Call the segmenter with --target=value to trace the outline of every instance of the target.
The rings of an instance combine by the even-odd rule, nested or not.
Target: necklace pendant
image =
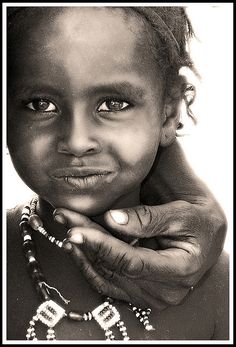
[[[66,315],[65,311],[62,307],[52,300],[48,300],[44,302],[37,308],[36,314],[29,323],[29,329],[28,327],[26,336],[27,340],[37,340],[35,330],[35,324],[37,321],[41,321],[42,323],[48,327],[46,336],[47,340],[55,340],[55,335],[54,326]]]
[[[91,312],[93,317],[104,331],[105,331],[105,334],[106,340],[114,340],[115,338],[110,328],[111,328],[116,325],[119,329],[121,333],[124,340],[129,340],[129,338],[126,331],[126,327],[124,325],[123,321],[120,321],[120,315],[117,309],[107,301],[100,305]]]
[[[64,308],[63,308],[55,302],[53,300],[49,300],[44,302],[39,306],[37,310],[37,314],[36,314],[39,320],[50,328],[52,328],[66,315],[65,312]]]
[[[107,330],[113,326],[117,323],[118,323],[120,319],[120,315],[117,309],[112,305],[108,302],[104,302],[104,303],[100,305],[91,312],[94,318],[101,327],[103,330]]]

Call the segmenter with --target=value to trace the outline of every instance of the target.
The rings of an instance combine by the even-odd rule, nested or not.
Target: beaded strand
[[[42,220],[40,218],[36,213],[36,208],[38,200],[38,197],[34,197],[31,203],[30,210],[29,223],[32,228],[33,229],[37,231],[38,231],[52,243],[59,247],[60,248],[62,248],[63,242],[56,240],[56,238],[52,236],[44,229]]]
[[[34,243],[32,239],[32,232],[30,227],[28,223],[28,220],[30,216],[30,205],[25,205],[23,209],[21,218],[20,227],[21,235],[23,239],[23,243],[22,248],[27,262],[27,266],[28,272],[35,286],[37,291],[40,296],[41,300],[45,301],[50,299],[50,296],[46,287],[44,283],[47,282],[46,281],[39,263],[36,259],[36,251]]]
[[[97,307],[91,312],[80,314],[77,312],[71,311],[67,313],[62,307],[52,300],[48,288],[56,290],[65,303],[69,301],[64,299],[58,290],[53,287],[48,286],[45,279],[40,265],[36,259],[36,249],[32,237],[32,230],[38,231],[53,244],[60,248],[61,248],[63,243],[53,237],[44,229],[43,224],[40,218],[36,213],[36,209],[38,198],[35,197],[30,204],[26,204],[22,211],[21,220],[19,225],[23,242],[23,250],[27,263],[27,267],[29,274],[42,302],[37,311],[30,321],[26,336],[27,340],[37,340],[35,329],[36,322],[40,320],[43,323],[48,327],[46,337],[47,341],[52,341],[56,340],[56,336],[54,326],[65,316],[72,320],[80,322],[95,319],[100,326],[104,330],[106,340],[114,341],[115,337],[110,327],[116,326],[119,330],[125,342],[130,339],[123,321],[120,319],[120,315],[116,308],[112,304],[114,300],[111,298],[107,297],[105,302]],[[148,317],[152,309],[143,310],[134,306],[130,302],[129,304],[136,316],[148,331],[155,330],[149,322]]]

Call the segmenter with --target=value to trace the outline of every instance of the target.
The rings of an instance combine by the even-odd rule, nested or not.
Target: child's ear
[[[162,132],[161,136],[160,145],[163,147],[169,146],[175,139],[176,135],[176,130],[179,122],[180,116],[180,102],[179,105],[167,104],[164,109],[164,118],[162,128]]]

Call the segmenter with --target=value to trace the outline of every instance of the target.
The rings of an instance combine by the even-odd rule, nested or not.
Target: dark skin
[[[107,234],[105,240],[103,233],[98,232],[99,229],[104,232],[104,228],[82,215],[62,208],[56,209],[54,216],[59,214],[63,216],[66,227],[71,229],[68,233],[67,240],[75,245],[79,245],[80,250],[76,247],[65,244],[65,250],[68,251],[78,265],[89,282],[93,286],[103,294],[112,296],[129,301],[134,292],[134,286],[127,285],[130,279],[135,283],[135,296],[136,304],[147,306],[151,304],[161,310],[171,305],[178,305],[190,291],[190,287],[195,285],[207,270],[214,265],[217,258],[220,254],[225,236],[226,227],[224,215],[219,205],[205,185],[197,178],[186,162],[180,145],[176,142],[165,150],[165,160],[160,156],[158,162],[158,172],[154,167],[143,187],[143,194],[144,200],[148,205],[138,206],[134,209],[123,209],[129,216],[129,222],[125,225],[115,224],[108,211],[102,223],[118,238],[130,236],[141,239],[141,245],[152,249],[135,248]],[[94,267],[82,253],[80,249],[93,253],[98,266]],[[174,181],[167,168],[181,163]],[[157,183],[160,179],[162,169],[164,174],[165,185],[159,188]],[[157,195],[163,204],[158,206],[149,206],[157,201]],[[83,241],[75,240],[78,234],[82,235]],[[174,195],[177,201],[171,202]],[[146,193],[151,190],[152,195]]]
[[[152,307],[150,322],[156,330],[149,332],[145,330],[129,309],[126,303],[117,300],[114,304],[118,309],[127,328],[128,335],[133,340],[228,340],[228,265],[226,255],[222,254],[214,267],[204,275],[198,284],[177,307],[172,305],[160,312],[158,308]],[[8,222],[7,297],[8,301],[7,330],[7,340],[24,340],[29,321],[35,313],[40,302],[34,287],[29,278],[23,253],[20,246],[22,242],[18,228],[22,206],[8,213]],[[72,301],[67,305],[62,302],[55,291],[50,290],[54,300],[68,311],[73,310],[81,313],[90,311],[100,304],[104,300],[97,290],[93,290],[84,276],[75,265],[73,259],[62,250],[53,246],[39,233],[34,233],[34,239],[37,249],[37,257],[49,286],[55,287],[67,299]],[[95,321],[78,323],[63,319],[55,328],[57,340],[104,340],[104,333]],[[47,219],[48,215],[43,213],[42,217],[45,221],[45,226],[50,233],[55,229],[55,223]],[[45,339],[46,333],[45,327],[37,323],[36,330],[39,339]],[[133,285],[133,279],[126,280]],[[115,338],[121,338],[118,333]]]
[[[103,211],[98,211],[96,204],[88,207],[82,204],[85,199],[78,199],[74,196],[69,199],[65,194],[53,202],[56,191],[42,169],[48,162],[48,158],[53,158],[55,164],[62,162],[67,166],[71,166],[69,159],[77,160],[86,155],[77,147],[68,147],[76,144],[74,140],[82,139],[71,132],[68,119],[70,119],[73,129],[78,129],[73,122],[77,120],[81,129],[84,119],[69,117],[53,123],[57,115],[49,119],[43,118],[38,121],[32,121],[32,111],[20,108],[15,103],[16,90],[10,88],[10,93],[9,148],[16,167],[21,176],[37,193],[51,203],[46,203],[47,214],[43,213],[46,220],[50,220],[53,210],[50,204],[57,207],[55,214],[62,213],[66,220],[66,226],[57,230],[57,236],[65,236],[68,229],[72,228],[69,234],[69,239],[74,245],[71,255],[89,282],[94,287],[103,294],[120,299],[136,302],[143,306],[152,306],[162,311],[166,306],[179,304],[187,295],[191,286],[196,284],[202,276],[216,261],[221,251],[226,230],[225,217],[217,203],[205,186],[195,177],[186,163],[181,150],[177,143],[165,148],[159,159],[158,170],[153,172],[143,187],[141,200],[147,207],[139,206],[140,201],[137,189],[128,198],[115,205],[108,200],[112,194],[105,196],[103,200],[110,203],[108,207],[104,206]],[[148,77],[139,84],[145,87],[148,98],[143,101],[145,108],[140,110],[143,105],[137,107],[136,113],[139,117],[138,125],[142,125],[139,133],[135,127],[132,133],[126,132],[134,122],[127,118],[123,128],[119,126],[114,134],[115,122],[111,129],[98,128],[105,132],[98,135],[108,142],[110,132],[113,144],[118,146],[119,154],[124,162],[135,160],[136,165],[143,159],[148,160],[143,167],[136,167],[136,172],[145,177],[147,172],[143,170],[152,166],[158,144],[166,146],[174,141],[175,131],[178,120],[178,113],[173,112],[173,107],[169,104],[165,105],[166,120],[162,118],[163,105],[153,97],[154,91],[159,90],[160,81],[153,80],[153,71],[150,67],[152,62],[143,60],[144,64],[142,76]],[[94,68],[92,81],[113,75],[115,61],[106,59],[106,69],[100,72],[95,69],[105,58],[99,55],[99,63],[88,66],[78,83],[73,68],[73,64],[63,65],[69,67],[65,74],[58,61],[59,69],[50,56],[63,58],[60,44],[53,53],[48,52],[48,61],[37,52],[41,52],[38,39],[42,29],[33,33],[37,39],[34,51],[31,47],[22,48],[23,43],[19,41],[19,47],[24,53],[23,58],[16,54],[13,77],[17,83],[13,84],[18,91],[22,90],[22,82],[35,80],[40,75],[40,81],[48,77],[48,73],[55,73],[50,79],[56,83],[53,89],[66,86],[69,95],[64,95],[66,112],[75,106],[74,94],[83,97],[85,89],[75,89],[82,88],[84,81],[88,82],[88,71]],[[101,214],[110,209],[111,205],[113,209],[128,207],[129,221],[126,225],[116,225],[108,212],[97,220],[91,220],[89,213],[95,207],[93,215]],[[132,62],[131,68],[137,70],[137,63],[133,57],[142,53],[145,57],[147,52],[139,52],[134,44],[137,37],[129,36],[129,42],[126,34],[126,41],[134,48],[124,65],[127,69],[127,61]],[[146,114],[158,129],[157,136],[143,136],[142,130],[146,124]],[[127,237],[144,239],[143,247],[135,248],[118,239]],[[66,129],[73,140],[69,143],[64,138],[58,149],[55,145],[61,131],[57,133],[58,129]],[[137,144],[136,152],[127,153],[127,148],[133,148],[131,139],[135,133]],[[100,265],[95,268],[88,261],[87,256],[100,261]],[[55,38],[51,41],[49,34],[49,45],[44,45],[54,50]],[[127,281],[130,277],[135,285],[131,291]],[[83,245],[78,240],[78,233],[83,235]],[[98,146],[92,148],[95,155],[99,154]],[[142,145],[145,138],[151,139],[146,146]],[[152,148],[151,153],[143,153],[143,149]],[[150,206],[159,203],[159,199],[166,204],[159,206]],[[82,72],[81,66],[86,66],[84,61],[76,70]],[[134,184],[126,176],[123,182]],[[119,252],[117,268],[114,268],[114,262],[117,258]],[[42,199],[40,208],[44,210],[45,203]],[[149,111],[154,109],[159,111],[157,115]],[[123,53],[123,46],[116,45],[116,49],[120,48]],[[79,55],[71,61],[76,64]],[[123,142],[119,140],[122,128]],[[50,157],[48,151],[56,148]],[[175,172],[174,181],[169,172]],[[137,80],[132,77],[130,81],[135,84]],[[117,182],[112,187],[122,187]],[[15,113],[23,116],[15,119]],[[154,130],[154,126],[150,126],[149,132]],[[23,133],[27,129],[27,140]],[[25,158],[26,151],[31,160]],[[106,157],[102,163],[110,162]],[[122,76],[128,76],[125,69]],[[154,137],[159,143],[151,141]],[[151,246],[147,239],[152,239]],[[115,236],[108,235],[107,230]],[[27,64],[23,64],[27,56]],[[175,169],[170,171],[172,165]],[[84,250],[82,254],[80,248]]]

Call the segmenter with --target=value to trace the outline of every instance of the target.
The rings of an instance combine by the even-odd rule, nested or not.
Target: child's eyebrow
[[[132,99],[143,99],[146,94],[145,90],[140,86],[135,85],[127,81],[122,82],[117,82],[90,86],[84,89],[77,92],[71,92],[76,97],[77,94],[81,96],[86,96],[91,97],[95,95],[114,94],[118,95],[120,97],[128,97]],[[35,82],[34,84],[24,85],[20,85],[20,86],[16,84],[10,89],[18,95],[25,95],[33,93],[31,92],[40,93],[49,93],[63,97],[67,93],[68,89],[64,87],[54,86],[47,84],[42,84]]]
[[[144,98],[145,94],[146,94],[144,89],[140,86],[135,86],[135,85],[125,81],[126,82],[118,82],[94,86],[87,88],[85,94],[89,95],[100,94],[113,93],[121,95],[121,96],[139,99]]]

